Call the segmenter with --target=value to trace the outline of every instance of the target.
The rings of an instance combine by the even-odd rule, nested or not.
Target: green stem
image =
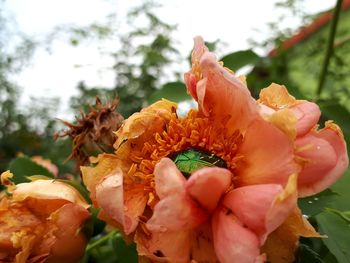
[[[87,252],[91,251],[91,250],[107,241],[114,235],[118,232],[114,231],[116,230],[112,231],[106,235],[90,244],[87,246],[86,251]]]
[[[337,0],[336,5],[334,9],[333,20],[332,18],[330,32],[327,44],[327,47],[324,61],[322,67],[318,85],[317,90],[317,94],[316,92],[318,99],[320,96],[325,82],[328,69],[328,67],[333,51],[334,40],[340,12],[342,4],[342,0]]]

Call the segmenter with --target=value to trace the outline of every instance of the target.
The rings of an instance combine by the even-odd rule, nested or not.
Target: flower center
[[[218,167],[227,168],[227,165],[225,161],[219,157],[218,157],[213,154],[204,152],[193,148],[190,148],[173,155],[172,159],[178,168],[183,174],[186,178],[190,178],[191,173],[195,172],[195,171],[204,167],[214,167],[214,166]]]

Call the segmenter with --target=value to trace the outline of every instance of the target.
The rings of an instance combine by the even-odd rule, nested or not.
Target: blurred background
[[[165,97],[178,101],[188,100],[183,87],[183,73],[190,69],[189,56],[192,48],[194,36],[201,35],[224,62],[226,66],[239,73],[248,75],[248,85],[254,95],[271,82],[284,83],[297,98],[315,99],[328,98],[346,110],[349,91],[349,26],[350,22],[349,1],[344,1],[335,39],[335,53],[331,61],[322,95],[316,94],[330,26],[330,16],[318,22],[319,17],[335,6],[335,1],[268,0],[251,2],[217,0],[215,4],[199,1],[171,0],[159,1],[77,0],[73,1],[17,0],[0,0],[0,171],[6,169],[9,161],[20,152],[29,155],[41,154],[51,159],[63,169],[68,169],[69,163],[62,164],[70,148],[68,140],[59,140],[52,149],[52,135],[63,127],[59,119],[73,121],[80,111],[86,111],[89,105],[93,105],[97,94],[104,102],[118,96],[121,100],[118,110],[125,118],[158,98]]]
[[[226,1],[222,0],[208,1],[164,0],[160,1],[82,0],[50,0],[0,0],[0,172],[10,168],[20,174],[27,166],[13,162],[16,156],[43,156],[57,165],[61,174],[79,174],[73,161],[66,161],[71,152],[71,139],[54,140],[54,134],[65,129],[62,120],[74,123],[76,117],[88,112],[97,95],[103,103],[119,98],[118,112],[126,118],[143,107],[163,97],[179,102],[180,110],[184,111],[192,105],[183,83],[183,73],[189,70],[194,36],[201,35],[225,66],[240,74],[246,74],[249,90],[256,98],[261,90],[272,82],[284,84],[295,97],[317,102],[322,111],[321,125],[330,118],[340,125],[349,144],[350,126],[350,0],[337,1],[331,0],[316,1],[308,0]],[[350,210],[348,185],[350,181],[349,173],[331,189],[339,193],[347,193],[340,197],[333,207],[342,210]],[[101,262],[114,262],[110,249]],[[123,253],[129,253],[120,242],[118,249]],[[332,19],[334,8],[340,11],[336,19]],[[327,200],[334,194],[327,194]]]

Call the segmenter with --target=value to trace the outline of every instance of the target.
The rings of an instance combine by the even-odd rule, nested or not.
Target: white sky
[[[254,29],[266,29],[266,23],[276,20],[279,14],[274,8],[275,0],[254,1],[220,0],[211,1],[197,0],[161,0],[163,7],[156,12],[165,22],[179,25],[174,35],[178,43],[179,50],[185,58],[192,48],[192,38],[197,35],[201,35],[207,41],[213,41],[219,39],[228,45],[223,48],[223,54],[249,48],[247,40],[251,38],[263,39],[267,37],[262,33],[258,35]],[[57,117],[66,117],[68,113],[66,108],[69,97],[77,93],[75,89],[77,82],[83,80],[89,85],[101,85],[109,87],[113,87],[114,77],[112,71],[105,70],[114,63],[112,57],[100,55],[97,44],[91,43],[73,47],[63,41],[54,41],[51,54],[41,48],[35,55],[31,65],[20,74],[12,78],[23,88],[22,101],[29,101],[30,96],[42,97],[59,96],[64,106],[58,113]],[[113,12],[117,15],[118,22],[123,25],[123,20],[131,3],[136,4],[141,1],[101,0],[11,0],[5,2],[7,6],[13,13],[20,30],[31,35],[43,36],[59,24],[74,24],[84,26],[96,21],[103,21],[105,16]],[[315,13],[334,6],[335,0],[324,0],[320,1],[308,0],[305,4],[306,12]],[[295,19],[291,18],[286,22],[287,26],[299,26]],[[110,41],[108,48],[112,49],[114,41]],[[76,65],[83,65],[81,68]]]

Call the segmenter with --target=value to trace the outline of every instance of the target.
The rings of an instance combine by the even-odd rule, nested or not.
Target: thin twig
[[[334,40],[336,32],[336,28],[338,23],[338,20],[342,4],[342,0],[337,0],[336,5],[334,9],[333,17],[331,22],[331,26],[329,35],[325,57],[322,67],[318,85],[316,94],[319,99],[320,96],[325,82],[328,69],[328,64],[329,66],[330,59],[333,53]]]

